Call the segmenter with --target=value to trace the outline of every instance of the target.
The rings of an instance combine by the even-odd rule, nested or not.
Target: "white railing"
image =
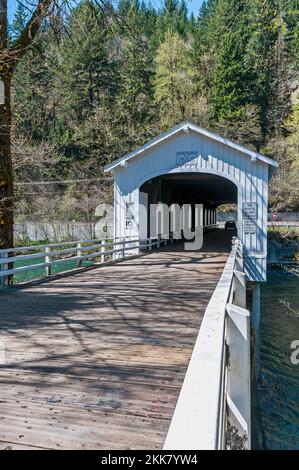
[[[102,262],[106,261],[108,257],[113,257],[120,258],[129,256],[131,252],[150,250],[154,247],[160,248],[161,244],[166,244],[173,241],[171,232],[170,234],[160,235],[154,238],[152,237],[145,240],[140,240],[139,237],[125,237],[96,239],[73,241],[40,245],[34,245],[4,249],[0,249],[0,287],[4,287],[8,286],[10,277],[24,272],[43,268],[45,277],[51,275],[51,267],[71,261],[76,261],[77,267],[81,267],[82,261],[97,258]],[[14,263],[41,259],[44,258],[44,262],[30,263],[24,266],[15,267]],[[216,228],[216,224],[211,224],[204,227],[204,231]]]
[[[243,270],[243,252],[241,242],[237,239],[233,239],[233,246],[220,279],[207,307],[196,342],[164,446],[164,450],[175,450],[190,449],[194,450],[209,449],[251,449],[251,428],[250,367],[250,315],[246,307],[246,291],[245,276]]]
[[[51,266],[60,264],[71,261],[75,261],[78,268],[82,266],[82,261],[97,258],[103,263],[114,255],[118,259],[129,256],[143,250],[150,250],[155,247],[159,248],[161,244],[166,244],[172,241],[172,237],[164,238],[160,235],[156,238],[150,238],[142,241],[137,237],[113,238],[74,241],[41,245],[19,247],[4,249],[0,249],[0,283],[1,287],[6,287],[9,282],[9,277],[28,271],[44,268],[45,277],[51,275]],[[24,266],[14,267],[16,262],[30,262]],[[33,263],[35,260],[40,260],[41,258],[45,261]]]

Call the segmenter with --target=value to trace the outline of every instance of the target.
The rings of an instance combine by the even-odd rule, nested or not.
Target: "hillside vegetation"
[[[299,210],[298,176],[299,164],[299,0],[211,0],[204,2],[198,17],[189,15],[185,1],[165,0],[164,5],[158,10],[146,3],[135,0],[120,0],[112,15],[92,2],[84,1],[72,9],[67,21],[58,14],[44,25],[35,46],[21,61],[14,76],[13,89],[13,145],[18,217],[26,219],[63,219],[90,221],[96,203],[111,199],[111,181],[101,181],[105,164],[179,122],[187,119],[220,133],[275,158],[280,166],[271,184],[270,205],[275,210]],[[12,36],[23,29],[27,13],[20,3],[10,32]],[[37,181],[49,184],[32,184]]]

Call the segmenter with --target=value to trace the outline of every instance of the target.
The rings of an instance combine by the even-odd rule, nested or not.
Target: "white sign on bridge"
[[[253,220],[257,220],[257,204],[254,202],[244,202],[243,205],[243,218],[246,219]]]

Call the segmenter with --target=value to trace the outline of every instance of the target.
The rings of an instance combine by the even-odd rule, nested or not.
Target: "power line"
[[[103,182],[109,182],[113,181],[113,177],[106,177],[108,178],[103,178],[85,179],[65,180],[61,180],[41,181],[21,182],[18,182],[14,184],[17,186],[21,186],[21,185],[25,186],[32,185],[41,185],[62,184],[83,183],[102,181]]]

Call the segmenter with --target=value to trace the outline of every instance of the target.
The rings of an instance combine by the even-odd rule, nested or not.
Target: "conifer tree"
[[[161,124],[163,128],[169,127],[187,118],[192,113],[193,101],[195,90],[193,79],[193,74],[189,58],[189,45],[177,34],[172,34],[169,32],[158,50],[156,60],[155,95],[156,101],[160,108],[160,114]]]

